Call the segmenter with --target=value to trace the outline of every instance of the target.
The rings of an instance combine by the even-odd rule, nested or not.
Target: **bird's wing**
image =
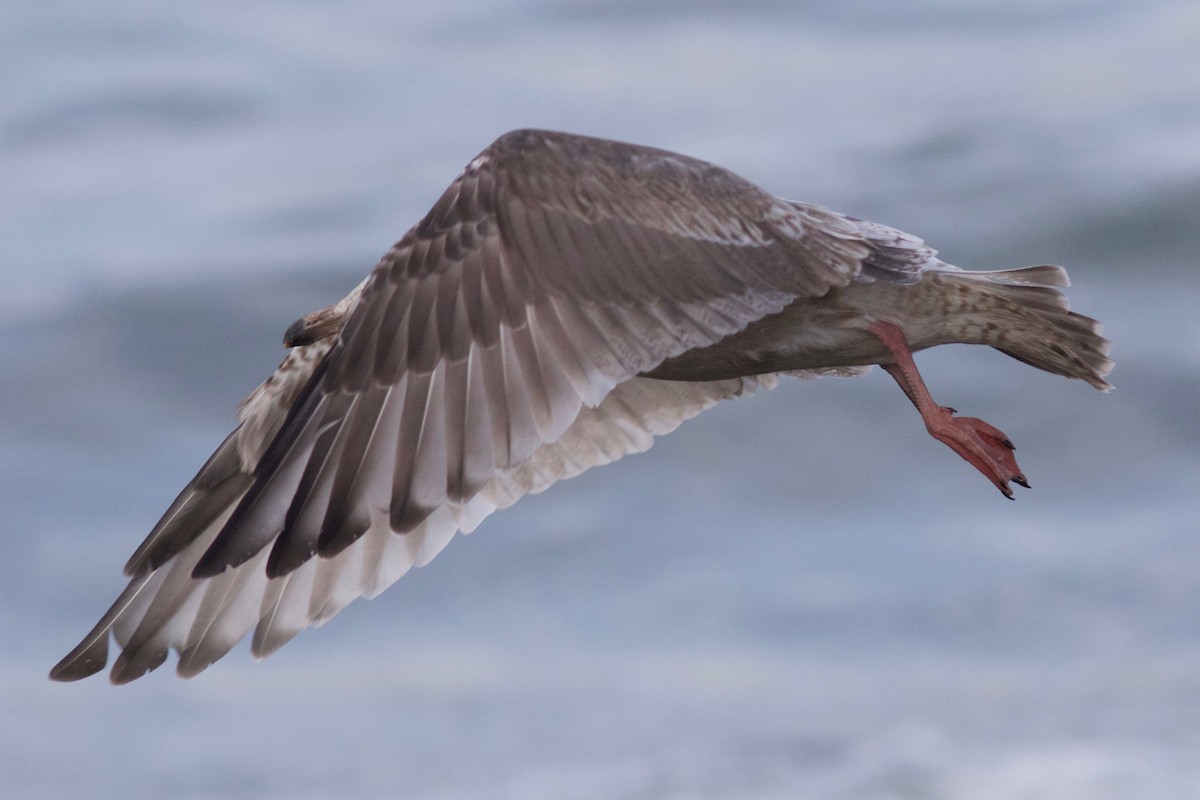
[[[870,250],[858,228],[839,215],[783,202],[719,167],[663,151],[553,133],[519,130],[500,139],[471,162],[430,211],[378,264],[325,356],[305,364],[263,419],[257,436],[231,436],[130,561],[131,586],[84,644],[56,668],[57,677],[72,678],[93,672],[108,626],[125,649],[114,667],[114,679],[129,680],[162,663],[170,646],[181,651],[180,672],[192,674],[218,658],[258,622],[255,651],[266,652],[281,643],[271,630],[292,631],[326,619],[356,596],[381,589],[379,566],[398,548],[421,564],[491,501],[479,495],[502,475],[516,475],[535,453],[563,438],[576,422],[589,423],[614,387],[688,349],[706,346],[803,296],[818,296],[855,278]]]
[[[956,267],[946,264],[936,257],[937,251],[916,236],[882,224],[846,215],[806,203],[792,201],[791,205],[799,211],[809,214],[821,214],[840,219],[845,225],[854,229],[868,249],[860,272],[855,279],[859,281],[872,281],[877,279],[900,284],[912,284],[921,280],[923,273],[931,269],[959,271]]]
[[[680,382],[638,377],[619,383],[597,407],[583,407],[573,423],[557,441],[540,445],[528,460],[518,467],[498,474],[484,486],[479,495],[487,505],[497,509],[507,508],[524,495],[541,492],[557,481],[572,477],[592,467],[610,463],[630,454],[644,451],[652,445],[654,438],[671,432],[680,424],[720,401],[748,395],[760,389],[773,389],[778,382],[775,374],[705,382]]]

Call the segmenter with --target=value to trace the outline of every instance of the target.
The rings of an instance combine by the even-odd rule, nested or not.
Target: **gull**
[[[986,344],[1032,366],[1107,390],[1112,361],[1099,322],[1068,310],[1065,269],[1048,265],[998,271],[964,271],[941,261],[921,239],[886,226],[777,197],[717,165],[659,149],[557,132],[519,129],[504,135],[473,159],[436,202],[344,300],[296,321],[284,334],[288,352],[277,370],[240,404],[238,425],[175,500],[125,566],[131,582],[84,640],[50,672],[55,680],[77,680],[106,667],[110,637],[120,646],[110,678],[124,684],[160,666],[175,649],[179,675],[194,677],[252,632],[251,654],[265,658],[302,630],[326,621],[359,596],[374,597],[414,566],[425,566],[457,532],[470,533],[488,515],[561,480],[635,452],[717,402],[775,386],[779,376],[856,375],[880,364],[918,409],[927,429],[1012,498],[1010,482],[1029,487],[1001,430],[934,402],[911,353],[946,343]]]

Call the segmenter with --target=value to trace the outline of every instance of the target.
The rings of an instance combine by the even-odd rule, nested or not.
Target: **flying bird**
[[[239,424],[181,493],[126,564],[129,585],[81,643],[50,672],[55,680],[78,680],[105,668],[110,635],[121,648],[110,677],[123,684],[159,667],[175,649],[179,675],[192,677],[220,658],[253,629],[252,653],[264,658],[306,627],[321,624],[359,596],[374,597],[412,567],[427,564],[458,531],[470,532],[488,515],[556,482],[634,452],[719,401],[775,386],[779,375],[856,375],[878,364],[892,376],[919,411],[930,434],[948,445],[1010,498],[1010,482],[1028,487],[1005,434],[982,420],[961,416],[933,400],[913,361],[913,351],[948,343],[986,344],[1040,369],[1108,390],[1109,346],[1097,321],[1068,310],[1066,272],[1057,265],[972,273],[944,263],[918,238],[886,226],[775,196],[719,166],[663,150],[556,132],[520,130],[505,134],[470,162],[427,214],[386,253],[368,277],[342,301],[300,319],[286,331],[283,363],[239,407]]]

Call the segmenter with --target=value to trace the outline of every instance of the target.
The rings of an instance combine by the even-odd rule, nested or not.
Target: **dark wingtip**
[[[274,579],[286,576],[313,557],[316,553],[315,543],[293,536],[285,536],[281,535],[275,541],[267,558],[265,569],[268,578]]]
[[[89,646],[78,648],[58,662],[49,672],[49,678],[54,681],[65,682],[71,682],[83,679],[99,672],[104,668],[107,662],[107,634],[105,636],[92,642]]]
[[[214,558],[208,558],[207,552],[204,557],[199,561],[193,569],[191,575],[192,579],[198,580],[216,577],[226,570],[227,565]]]
[[[167,653],[166,649],[143,652],[132,652],[126,649],[118,657],[114,664],[110,679],[113,684],[118,685],[127,684],[145,675],[161,666],[167,660]]]
[[[240,562],[231,560],[225,546],[225,539],[219,534],[216,539],[201,556],[192,570],[191,577],[197,580],[216,577],[222,573],[230,566],[237,566]]]

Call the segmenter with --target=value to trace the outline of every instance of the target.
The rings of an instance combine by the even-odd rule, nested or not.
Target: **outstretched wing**
[[[93,633],[55,669],[55,678],[76,679],[103,667],[109,627],[123,647],[113,678],[127,681],[162,663],[169,647],[180,651],[180,673],[193,674],[221,656],[256,623],[255,651],[267,653],[303,627],[326,619],[355,597],[380,591],[412,563],[423,564],[460,528],[470,529],[487,513],[546,483],[522,477],[536,470],[561,477],[646,446],[649,439],[587,451],[580,443],[616,440],[622,425],[656,433],[660,416],[676,423],[747,383],[705,384],[686,402],[649,391],[624,416],[610,411],[647,378],[617,390],[671,356],[715,342],[800,297],[818,296],[855,278],[871,250],[853,222],[817,208],[788,204],[717,166],[659,150],[547,132],[519,131],[504,136],[471,162],[426,216],[383,258],[361,290],[342,330],[321,358],[306,360],[307,380],[267,403],[212,458],[130,562],[131,586]],[[570,439],[576,467],[543,470],[546,454]]]

